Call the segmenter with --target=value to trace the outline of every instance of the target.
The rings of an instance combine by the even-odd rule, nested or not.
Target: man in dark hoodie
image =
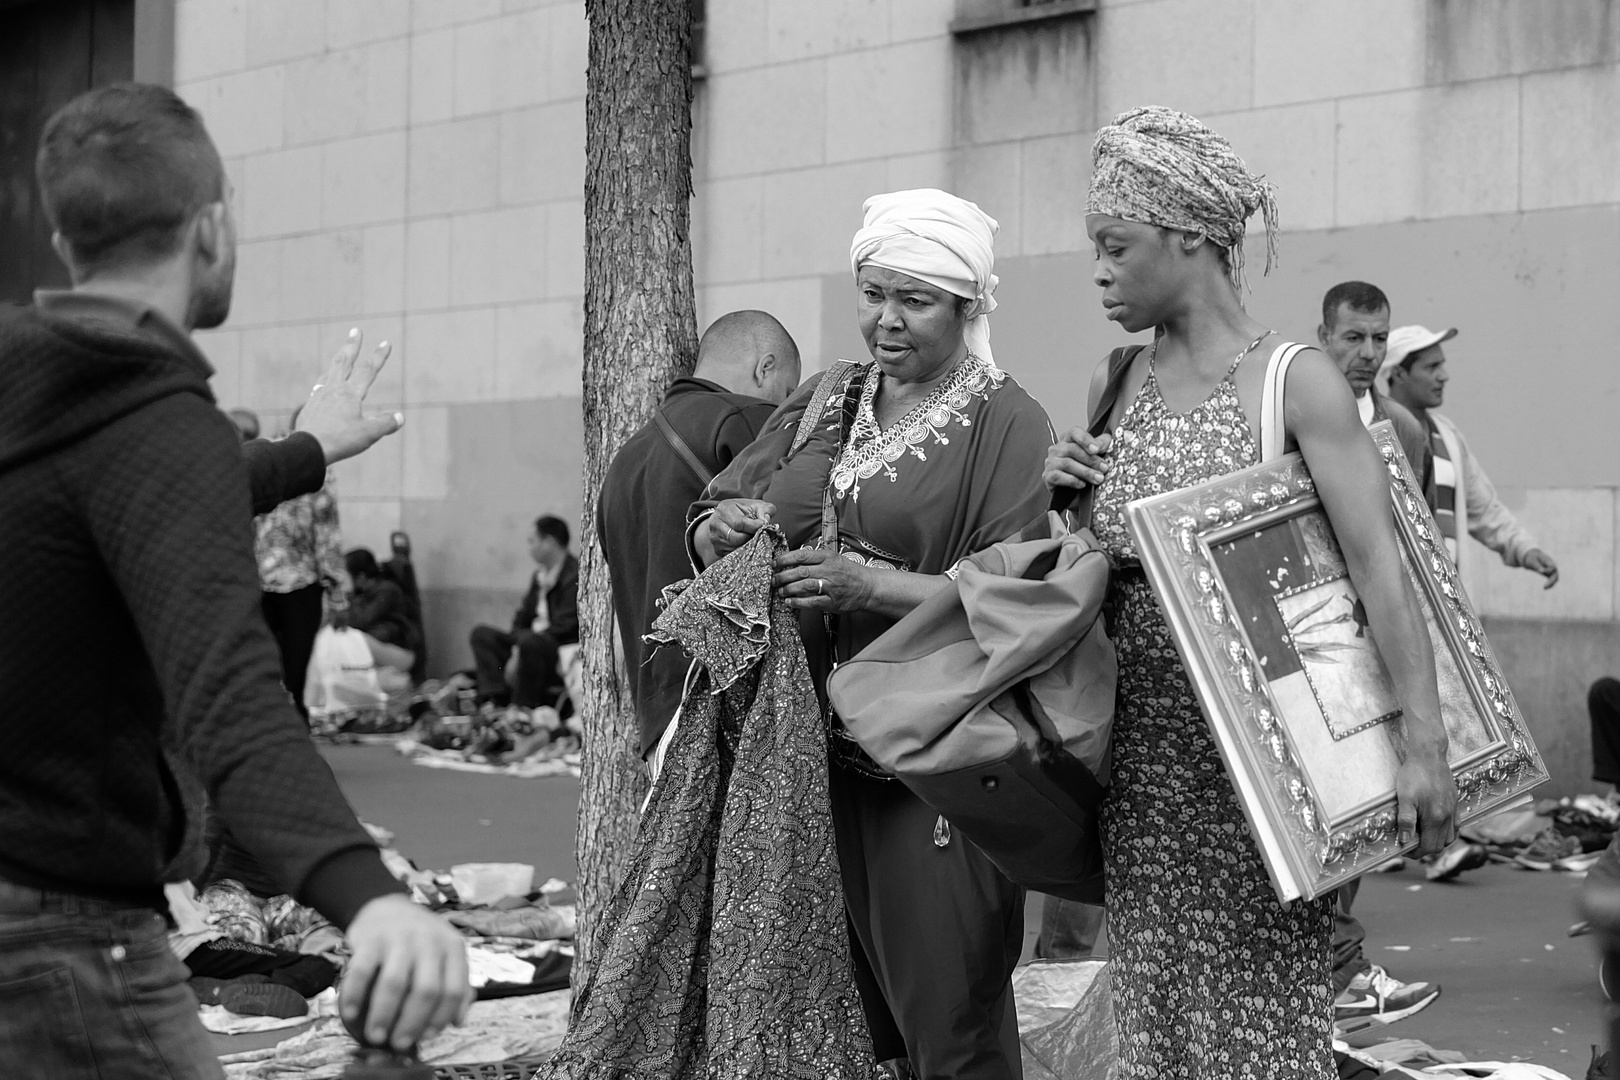
[[[463,943],[448,925],[413,903],[385,869],[281,687],[276,649],[260,614],[244,451],[207,387],[211,370],[188,331],[220,324],[230,305],[235,236],[221,161],[197,114],[167,89],[130,84],[98,88],[66,105],[45,125],[36,166],[45,207],[74,289],[39,293],[33,306],[0,311],[0,614],[0,684],[6,752],[0,755],[0,1056],[7,1077],[220,1077],[222,1073],[165,936],[163,884],[201,872],[205,799],[291,894],[346,929],[353,951],[342,994],[343,1018],[370,1041],[403,1049],[461,1016],[470,1000]],[[347,384],[359,342],[333,368]]]

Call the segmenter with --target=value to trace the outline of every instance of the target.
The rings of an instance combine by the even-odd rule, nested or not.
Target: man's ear
[[[768,382],[772,374],[778,366],[778,362],[774,353],[767,352],[762,355],[756,363],[753,374],[755,385],[763,388]]]
[[[191,229],[196,255],[211,266],[217,266],[228,258],[227,248],[230,242],[226,218],[228,210],[222,201],[209,204],[200,209],[193,221]]]
[[[1329,343],[1330,337],[1329,332],[1325,324],[1319,324],[1317,331],[1318,342],[1325,348]]]

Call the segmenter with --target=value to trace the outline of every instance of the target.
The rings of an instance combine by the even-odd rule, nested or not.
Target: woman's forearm
[[[1352,578],[1366,607],[1370,628],[1404,708],[1404,724],[1408,746],[1437,753],[1444,760],[1449,742],[1442,720],[1432,645],[1419,600],[1404,572],[1397,552],[1392,559],[1375,567],[1352,568]]]
[[[872,573],[872,598],[864,609],[894,620],[902,618],[935,594],[951,584],[951,579],[944,575],[929,575],[891,570],[874,569]]]

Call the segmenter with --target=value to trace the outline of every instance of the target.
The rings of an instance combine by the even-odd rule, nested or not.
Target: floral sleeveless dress
[[[1112,585],[1119,666],[1119,705],[1114,725],[1112,777],[1102,818],[1114,1000],[1124,1076],[1136,1079],[1253,1077],[1323,1080],[1337,1075],[1331,1053],[1331,898],[1282,905],[1273,891],[1235,793],[1152,591],[1142,574],[1126,569]],[[1150,367],[1149,378],[1117,426],[1113,466],[1096,494],[1093,528],[1119,567],[1140,567],[1124,521],[1127,502],[1206,481],[1256,463],[1256,443],[1229,374],[1203,403],[1181,415],[1166,406]]]

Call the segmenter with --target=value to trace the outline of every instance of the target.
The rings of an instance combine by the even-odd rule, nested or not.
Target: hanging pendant
[[[936,847],[945,848],[951,843],[951,828],[949,823],[943,816],[939,816],[933,832],[933,841]]]

